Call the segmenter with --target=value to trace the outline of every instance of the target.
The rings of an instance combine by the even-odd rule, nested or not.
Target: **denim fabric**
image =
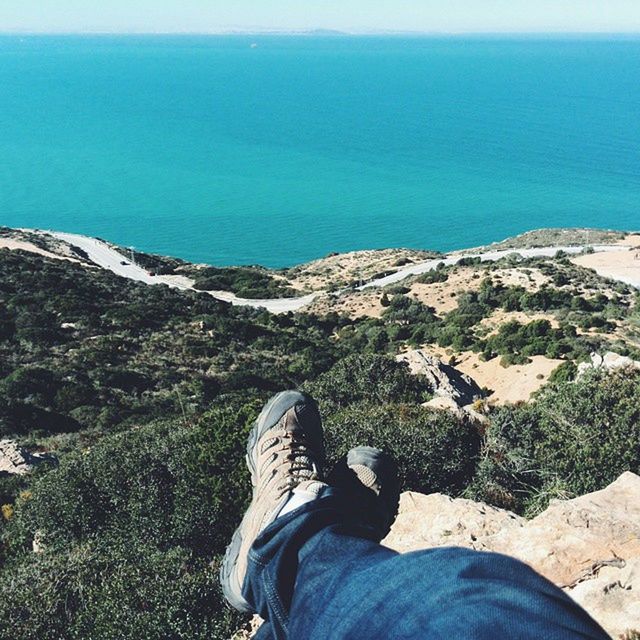
[[[350,521],[345,497],[335,490],[329,488],[321,497],[276,520],[257,539],[249,554],[249,567],[242,594],[266,622],[257,634],[257,640],[334,640],[475,639],[480,640],[525,639],[538,640],[605,639],[609,637],[583,610],[555,586],[521,562],[506,556],[451,547],[399,554],[378,544],[367,530]]]

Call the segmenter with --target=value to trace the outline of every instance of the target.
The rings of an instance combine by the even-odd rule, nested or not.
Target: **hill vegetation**
[[[549,276],[558,280],[536,292],[499,282],[495,274],[483,273],[477,286],[461,292],[453,310],[443,315],[399,289],[387,292],[382,317],[357,319],[334,313],[272,315],[259,310],[232,307],[205,294],[134,283],[96,269],[22,252],[0,250],[0,436],[57,453],[59,465],[42,464],[30,477],[0,476],[0,503],[6,506],[0,519],[0,639],[227,639],[243,620],[224,606],[217,582],[217,565],[249,499],[249,478],[243,464],[246,435],[263,402],[275,390],[301,386],[317,398],[325,421],[329,464],[355,444],[383,446],[398,459],[404,489],[469,496],[531,516],[543,509],[551,498],[571,496],[603,487],[625,470],[640,472],[640,372],[612,374],[593,372],[573,381],[576,363],[595,349],[617,345],[633,354],[633,343],[618,343],[620,325],[636,322],[637,299],[629,289],[586,296],[579,294],[566,266],[559,264]],[[487,422],[422,406],[433,390],[393,357],[400,349],[432,343],[451,349],[474,349],[485,358],[502,358],[507,365],[540,353],[563,359],[568,365],[528,403],[491,409]],[[483,322],[498,310],[553,312],[554,320],[505,324],[488,333]]]

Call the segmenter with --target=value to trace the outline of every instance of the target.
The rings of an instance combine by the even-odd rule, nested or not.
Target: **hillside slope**
[[[383,447],[398,459],[403,490],[474,499],[529,519],[545,510],[553,498],[567,499],[603,489],[625,472],[640,473],[640,372],[635,368],[578,370],[595,352],[639,359],[639,294],[627,285],[602,278],[565,255],[518,257],[509,254],[492,263],[468,257],[383,287],[323,294],[310,308],[293,313],[272,314],[263,308],[227,304],[201,289],[146,285],[94,264],[86,252],[53,236],[2,230],[0,256],[0,433],[3,451],[22,454],[27,464],[6,464],[0,476],[0,638],[50,640],[164,638],[227,639],[243,622],[223,606],[214,570],[248,499],[249,478],[243,463],[247,429],[271,392],[300,386],[317,398],[325,423],[329,466],[356,443]],[[207,270],[205,279],[239,291],[284,293],[301,274],[256,270]],[[136,254],[135,262],[148,272],[196,281],[203,269],[176,259]],[[542,363],[548,368],[518,397],[504,395],[518,374]],[[461,409],[449,382],[462,379],[460,371],[476,381],[465,383],[467,406]],[[404,361],[421,352],[431,369],[410,368]],[[375,252],[371,272],[395,255]],[[357,307],[369,295],[376,310],[362,314]],[[405,254],[393,260],[431,258]],[[448,392],[450,403],[433,403]]]

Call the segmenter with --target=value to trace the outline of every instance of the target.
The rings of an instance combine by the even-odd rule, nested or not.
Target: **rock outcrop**
[[[603,355],[593,352],[590,357],[590,361],[578,364],[578,376],[592,369],[598,369],[606,371],[612,371],[629,368],[634,369],[640,369],[640,362],[631,359],[631,358],[612,352],[607,352]]]
[[[4,473],[12,475],[24,475],[32,471],[33,467],[46,460],[55,462],[55,457],[49,454],[30,453],[11,439],[0,440],[0,474]]]
[[[563,589],[590,612],[611,635],[617,637],[628,629],[640,629],[640,476],[626,472],[604,490],[566,501],[553,501],[547,510],[532,520],[527,520],[510,512],[468,500],[450,498],[440,494],[423,495],[410,492],[402,495],[398,518],[384,544],[401,552],[440,546],[458,546],[509,554],[527,563]]]
[[[408,351],[397,356],[397,360],[407,362],[411,373],[425,377],[436,398],[443,398],[447,400],[452,400],[459,408],[470,404],[483,396],[483,392],[474,380],[469,376],[459,371],[453,366],[446,364],[436,357],[418,349]]]

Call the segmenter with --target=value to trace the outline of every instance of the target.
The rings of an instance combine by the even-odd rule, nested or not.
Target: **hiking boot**
[[[349,493],[352,503],[352,517],[357,523],[362,524],[372,530],[373,536],[378,542],[388,534],[397,514],[399,502],[399,485],[397,465],[391,456],[376,448],[364,446],[360,446],[350,450],[347,455],[339,460],[326,480],[330,485],[344,490]]]
[[[286,391],[277,394],[265,405],[255,423],[248,440],[246,461],[251,474],[253,489],[252,500],[227,549],[220,571],[220,579],[224,596],[231,606],[242,612],[252,612],[251,608],[242,595],[242,587],[247,571],[249,550],[261,531],[278,517],[294,491],[308,494],[307,501],[317,496],[321,489],[327,486],[322,480],[322,466],[324,462],[324,445],[321,421],[315,401],[309,396],[297,391]]]

